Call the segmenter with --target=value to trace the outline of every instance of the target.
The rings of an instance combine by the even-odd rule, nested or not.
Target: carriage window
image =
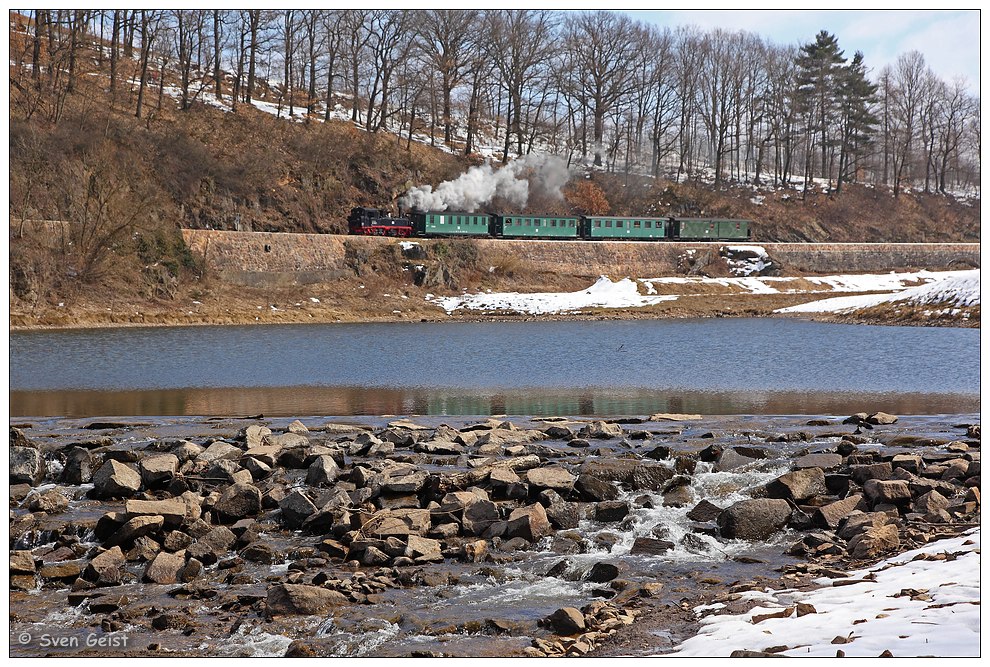
[[[601,227],[602,225],[600,220],[596,220],[594,224],[595,227]]]
[[[624,222],[620,220],[616,221],[616,227],[619,228],[623,227],[624,226]]]
[[[652,228],[652,222],[650,221],[644,221],[644,224],[645,228]]]
[[[639,221],[634,221],[633,223],[633,227],[636,228],[640,228],[641,226],[641,222]]]
[[[552,219],[550,222],[550,226],[555,227],[557,226],[557,221],[556,219]]]

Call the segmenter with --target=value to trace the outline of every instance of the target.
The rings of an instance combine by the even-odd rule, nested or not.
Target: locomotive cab
[[[350,234],[407,237],[411,235],[412,229],[409,219],[400,217],[396,218],[390,217],[388,213],[376,208],[364,207],[356,207],[351,209],[348,219],[348,229]]]

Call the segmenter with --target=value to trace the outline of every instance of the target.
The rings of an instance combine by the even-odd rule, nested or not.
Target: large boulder
[[[765,539],[786,525],[791,515],[791,507],[786,500],[778,499],[761,498],[740,501],[723,511],[717,518],[717,523],[721,536],[728,538],[754,540]]]
[[[639,463],[633,470],[630,482],[633,489],[638,490],[658,491],[667,482],[673,478],[674,474],[673,470],[661,464],[645,463]]]
[[[617,424],[613,424],[602,421],[594,421],[581,428],[578,434],[578,438],[606,439],[622,437],[623,432],[621,426]]]
[[[848,544],[848,550],[853,557],[863,559],[876,557],[897,550],[900,544],[898,528],[893,524],[885,524],[885,525],[870,527],[853,537]]]
[[[594,515],[595,520],[601,522],[612,522],[621,521],[629,512],[629,504],[625,501],[613,500],[615,501],[606,501],[597,503]]]
[[[820,468],[804,468],[787,473],[768,483],[766,488],[768,497],[789,500],[800,503],[814,496],[827,495],[828,491],[825,481],[824,471]]]
[[[128,519],[139,516],[163,516],[166,526],[176,527],[181,524],[188,514],[188,504],[181,498],[149,501],[128,499],[125,503],[124,509]]]
[[[129,497],[140,489],[142,480],[140,474],[127,465],[112,459],[105,462],[93,476],[94,487],[91,493],[94,497],[99,498]]]
[[[125,523],[104,542],[104,546],[124,545],[133,541],[140,537],[150,535],[159,531],[164,526],[164,517],[158,516],[143,515],[133,517]]]
[[[575,635],[584,631],[586,627],[584,616],[578,609],[572,608],[561,608],[551,614],[547,620],[548,624],[557,635]]]
[[[180,574],[185,565],[185,559],[183,555],[169,553],[161,550],[148,564],[144,572],[143,576],[146,581],[159,584],[173,584],[177,582]]]
[[[907,481],[901,480],[883,480],[870,479],[863,485],[863,489],[867,498],[873,505],[882,504],[905,504],[910,502],[912,498],[911,490]]]
[[[300,528],[305,520],[310,516],[316,513],[318,509],[308,497],[299,491],[294,491],[278,502],[278,505],[281,512],[283,522],[288,527],[294,529]]]
[[[259,489],[252,484],[242,483],[235,483],[225,489],[213,507],[224,520],[235,521],[257,514],[262,508],[262,495]]]
[[[41,453],[36,447],[26,447],[10,446],[9,451],[9,472],[11,485],[25,483],[35,487],[43,481],[45,474],[45,463]]]
[[[499,521],[500,517],[497,506],[493,502],[479,499],[477,502],[473,502],[465,506],[463,510],[462,523],[465,533],[472,535],[481,535],[493,524]]]
[[[529,484],[540,489],[552,489],[561,493],[568,493],[573,489],[577,478],[565,469],[557,467],[548,467],[531,469],[526,473]]]
[[[863,499],[863,495],[856,494],[834,502],[817,508],[812,516],[812,523],[816,526],[822,528],[836,529],[844,518],[848,517],[854,511],[858,509],[862,509]]]
[[[94,557],[83,572],[83,579],[101,585],[110,585],[119,583],[121,578],[121,570],[126,562],[123,552],[119,546],[115,546]]]
[[[63,467],[61,479],[63,483],[73,485],[79,485],[91,482],[93,472],[92,467],[92,457],[89,451],[82,447],[72,447],[66,454],[66,459]]]
[[[139,463],[140,474],[143,482],[147,488],[155,488],[166,485],[170,482],[177,472],[179,465],[179,460],[177,456],[170,453],[143,458]]]
[[[582,499],[590,501],[599,501],[614,500],[618,498],[620,491],[616,485],[610,481],[587,473],[584,473],[578,476],[575,487],[580,494]]]
[[[348,598],[342,593],[316,586],[297,584],[278,584],[269,589],[267,599],[268,613],[272,615],[312,615],[323,614],[333,607],[346,603]]]
[[[307,471],[306,484],[312,486],[326,486],[334,483],[340,471],[339,467],[334,459],[331,455],[322,455],[317,457],[309,467]]]
[[[535,542],[548,535],[552,534],[553,530],[543,506],[538,503],[514,510],[509,516],[508,521],[507,534],[510,538],[520,537],[530,542]]]

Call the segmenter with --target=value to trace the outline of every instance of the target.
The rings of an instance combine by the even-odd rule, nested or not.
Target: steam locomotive
[[[436,238],[463,237],[507,238],[511,239],[681,241],[745,241],[751,237],[752,222],[744,219],[667,217],[663,218],[606,216],[567,216],[516,214],[495,214],[449,211],[413,211],[407,216],[391,217],[388,212],[376,208],[358,207],[352,209],[348,219],[349,234],[359,235]]]

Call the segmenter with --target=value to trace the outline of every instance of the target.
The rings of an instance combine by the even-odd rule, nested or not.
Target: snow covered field
[[[943,657],[980,657],[980,528],[958,537],[938,541],[886,560],[870,568],[849,573],[849,579],[864,580],[850,585],[834,586],[831,579],[815,580],[823,587],[805,592],[786,590],[756,593],[762,604],[740,615],[711,615],[703,618],[700,634],[682,643],[672,657],[728,656],[735,650],[760,651],[768,647],[789,646],[780,656],[835,657],[838,649],[850,657],[877,657],[887,649],[896,657],[938,656]],[[786,618],[772,618],[754,623],[752,618],[794,607]],[[797,616],[797,603],[812,605],[815,612]],[[694,609],[700,615],[720,605],[710,605]]]
[[[690,293],[676,295],[660,294],[657,288],[667,286],[724,286],[739,293],[762,294],[835,293],[850,292],[887,292],[883,294],[831,298],[775,311],[781,313],[842,312],[890,301],[914,304],[942,304],[949,309],[979,305],[979,270],[932,272],[927,271],[881,274],[845,275],[793,278],[748,276],[727,278],[683,277],[650,278],[634,280],[626,278],[615,282],[603,275],[588,289],[566,293],[488,293],[443,297],[427,296],[427,300],[439,306],[449,313],[462,309],[486,312],[505,311],[529,314],[552,314],[574,312],[584,308],[637,308],[677,299]],[[645,288],[645,294],[640,293],[639,284]]]

